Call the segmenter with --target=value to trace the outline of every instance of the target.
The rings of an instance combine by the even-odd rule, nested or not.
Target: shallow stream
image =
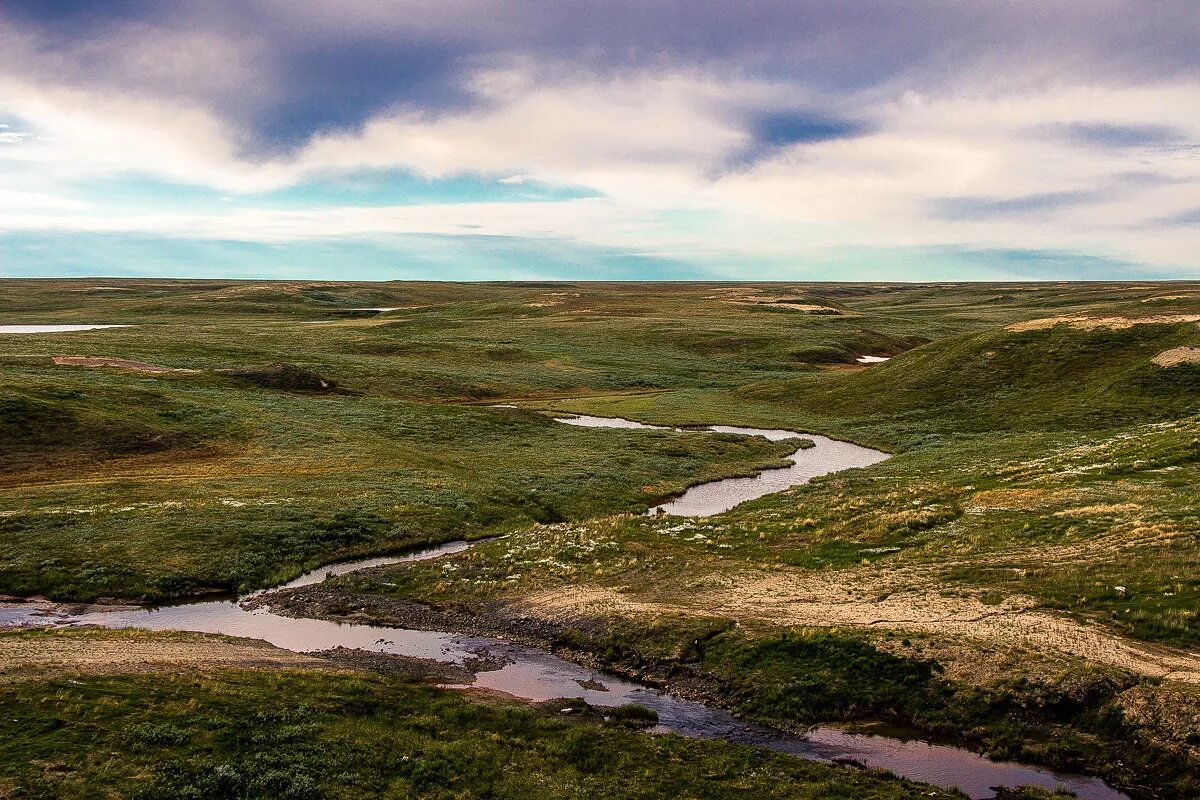
[[[340,647],[462,664],[484,656],[504,662],[501,668],[478,672],[470,687],[493,690],[534,702],[577,696],[594,706],[606,709],[634,702],[657,711],[660,721],[653,731],[757,745],[801,757],[819,760],[847,759],[947,788],[959,787],[975,800],[994,796],[990,787],[1028,785],[1068,788],[1083,800],[1129,800],[1099,780],[1013,763],[995,762],[964,749],[924,742],[918,739],[850,732],[833,727],[818,727],[801,736],[742,721],[725,711],[671,695],[615,676],[591,670],[539,649],[486,637],[283,616],[272,613],[266,601],[272,591],[318,583],[330,575],[440,557],[468,549],[467,542],[454,542],[405,555],[348,562],[318,569],[273,590],[255,592],[240,598],[139,609],[72,613],[41,603],[0,605],[0,627],[54,624],[204,632],[259,639],[294,652],[318,652]],[[699,485],[665,507],[670,513],[712,514],[747,499],[802,483],[817,475],[875,463],[887,457],[884,453],[803,433],[817,445],[793,454],[794,467],[763,472],[791,473],[777,484],[751,483],[758,478],[739,478]],[[566,419],[567,424],[634,428],[650,426],[592,417]],[[784,439],[803,434],[721,426],[711,430]],[[708,496],[703,490],[714,484],[726,484],[721,491]],[[242,605],[253,597],[261,601],[252,609]]]

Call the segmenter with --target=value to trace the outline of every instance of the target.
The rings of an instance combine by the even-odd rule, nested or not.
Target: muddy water
[[[104,324],[87,325],[83,324],[60,324],[30,325],[16,324],[14,325],[0,325],[0,334],[27,334],[72,332],[93,330],[109,328],[119,328],[130,327],[130,325]]]
[[[794,431],[718,425],[704,429],[714,432],[765,437],[773,441],[802,438],[812,441],[816,446],[798,449],[786,458],[793,463],[788,467],[764,470],[751,477],[721,479],[691,487],[680,497],[651,509],[650,514],[661,513],[679,516],[700,517],[709,516],[727,511],[744,502],[806,483],[816,477],[848,469],[865,467],[887,459],[889,455],[883,452],[813,434],[803,434]],[[585,427],[670,430],[661,426],[649,425],[622,419],[582,415],[557,420],[562,423]]]
[[[493,690],[535,702],[561,697],[579,697],[602,709],[634,702],[653,709],[660,715],[656,731],[756,745],[804,758],[819,760],[847,758],[915,780],[965,791],[972,799],[993,797],[990,787],[1028,785],[1069,788],[1084,800],[1129,800],[1099,780],[1016,764],[993,762],[967,750],[892,737],[847,732],[833,727],[819,727],[799,736],[738,720],[729,713],[589,669],[538,649],[485,637],[288,617],[272,613],[268,607],[247,608],[234,599],[145,609],[68,613],[33,604],[0,606],[0,627],[34,624],[95,625],[103,627],[194,631],[260,639],[295,652],[316,652],[340,647],[459,663],[485,655],[505,662],[501,668],[477,673],[472,688]],[[455,542],[399,557],[370,559],[323,568],[286,583],[287,588],[323,581],[326,576],[397,563],[424,560],[461,551],[470,546],[464,542]],[[269,598],[270,590],[245,597]]]
[[[339,647],[429,659],[460,664],[483,655],[504,662],[501,668],[478,672],[471,687],[499,691],[531,702],[577,696],[602,709],[634,702],[653,709],[660,715],[656,731],[756,745],[814,760],[849,759],[919,781],[962,790],[975,800],[994,796],[989,787],[1031,785],[1068,788],[1083,800],[1129,800],[1099,780],[1011,763],[995,763],[970,751],[903,738],[847,732],[833,727],[818,727],[800,736],[741,721],[725,711],[669,695],[624,679],[591,670],[538,649],[486,637],[289,617],[270,612],[270,589],[235,600],[220,600],[154,608],[75,613],[45,604],[0,605],[0,627],[53,624],[205,632],[260,639],[295,652],[317,652]],[[466,550],[468,542],[455,542],[397,557],[375,558],[334,565],[305,574],[279,588],[292,588],[320,582],[326,577],[386,565],[425,560]],[[798,435],[791,432],[725,428],[723,432],[750,433],[783,439]],[[839,452],[831,446],[845,444],[806,435],[818,442],[817,448],[799,451],[798,456],[823,448],[827,455]],[[852,459],[836,458],[825,465],[862,466]],[[645,427],[623,420],[620,427]],[[255,609],[242,603],[256,597]],[[575,419],[569,424],[589,424]]]

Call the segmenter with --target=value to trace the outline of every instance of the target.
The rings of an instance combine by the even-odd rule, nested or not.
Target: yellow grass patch
[[[1078,493],[1071,490],[1055,490],[1024,488],[998,489],[987,490],[976,493],[966,508],[967,512],[978,513],[989,511],[1021,511],[1069,503],[1078,499]]]
[[[1140,511],[1143,506],[1133,503],[1119,503],[1115,504],[1101,504],[1071,508],[1055,512],[1053,516],[1061,518],[1117,515]]]

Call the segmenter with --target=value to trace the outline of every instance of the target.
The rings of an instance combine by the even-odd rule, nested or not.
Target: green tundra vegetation
[[[65,673],[0,684],[0,708],[8,734],[0,738],[0,797],[55,800],[124,797],[146,800],[312,800],[449,799],[471,797],[522,800],[526,798],[689,798],[714,800],[746,794],[778,800],[872,800],[963,799],[963,794],[901,780],[884,772],[841,769],[749,747],[636,733],[624,720],[637,718],[632,708],[603,722],[559,714],[562,702],[535,708],[504,699],[472,698],[384,676],[294,669],[273,670],[195,669],[185,672],[146,674]],[[70,631],[82,648],[95,641],[95,632]],[[103,638],[129,637],[129,632],[103,632]],[[46,634],[22,634],[23,640],[45,638]]]
[[[326,561],[458,538],[500,537],[453,557],[342,578],[289,599],[295,612],[408,624],[417,605],[465,628],[524,638],[784,725],[885,720],[973,744],[987,752],[1103,774],[1143,796],[1186,798],[1200,794],[1200,284],[377,284],[77,280],[0,282],[0,323],[125,323],[132,327],[74,333],[0,336],[0,593],[70,600],[158,600],[211,590],[266,586]],[[699,521],[639,514],[695,482],[773,465],[795,445],[711,434],[572,428],[552,421],[560,413],[595,413],[675,426],[756,425],[822,433],[891,451],[893,458],[867,469],[840,473]],[[410,701],[473,709],[472,701],[431,694]],[[264,674],[237,679],[246,704]],[[206,683],[206,705],[229,675]],[[893,357],[883,364],[859,365],[862,355]]]

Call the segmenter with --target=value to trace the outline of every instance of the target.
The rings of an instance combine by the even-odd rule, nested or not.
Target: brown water
[[[295,652],[317,652],[339,647],[460,663],[484,655],[505,661],[501,669],[479,672],[471,687],[494,690],[534,702],[576,696],[601,709],[636,702],[660,714],[656,731],[762,746],[799,757],[820,760],[848,758],[916,780],[948,788],[959,787],[972,798],[991,798],[990,787],[1028,785],[1069,788],[1084,800],[1129,800],[1126,796],[1096,779],[1012,763],[994,762],[967,750],[905,738],[848,732],[834,727],[818,727],[801,736],[738,720],[728,712],[667,694],[625,679],[592,670],[537,649],[492,638],[281,616],[270,611],[269,607],[245,608],[239,600],[221,600],[133,610],[97,611],[79,614],[56,613],[44,604],[0,605],[0,627],[31,625],[96,625],[101,627],[191,631],[260,639]],[[471,545],[465,542],[455,542],[402,556],[350,562],[316,570],[284,585],[288,588],[313,584],[326,577],[391,564],[425,560],[462,551]],[[253,593],[242,599],[269,597],[271,590]]]
[[[268,604],[246,609],[242,603],[250,598],[269,599],[271,590],[263,590],[241,598],[149,608],[70,614],[48,604],[0,604],[0,628],[27,625],[95,625],[103,627],[193,631],[259,639],[295,652],[317,652],[341,647],[460,663],[485,655],[504,660],[502,668],[479,672],[470,687],[498,691],[534,702],[563,697],[579,697],[596,707],[609,708],[634,702],[655,710],[660,717],[655,732],[723,740],[766,747],[776,751],[814,760],[847,758],[915,780],[949,788],[958,787],[975,800],[994,796],[989,787],[1029,785],[1070,788],[1081,800],[1128,800],[1127,796],[1097,779],[1008,762],[994,762],[967,750],[909,738],[848,732],[834,727],[818,727],[801,736],[741,721],[726,711],[667,694],[619,677],[591,670],[538,649],[486,637],[289,617],[272,613]],[[292,588],[320,582],[329,576],[394,564],[431,559],[465,550],[470,544],[459,541],[395,557],[374,558],[323,567],[276,588]],[[756,431],[755,435],[782,434],[797,435],[787,431]],[[619,427],[642,427],[624,420]]]

